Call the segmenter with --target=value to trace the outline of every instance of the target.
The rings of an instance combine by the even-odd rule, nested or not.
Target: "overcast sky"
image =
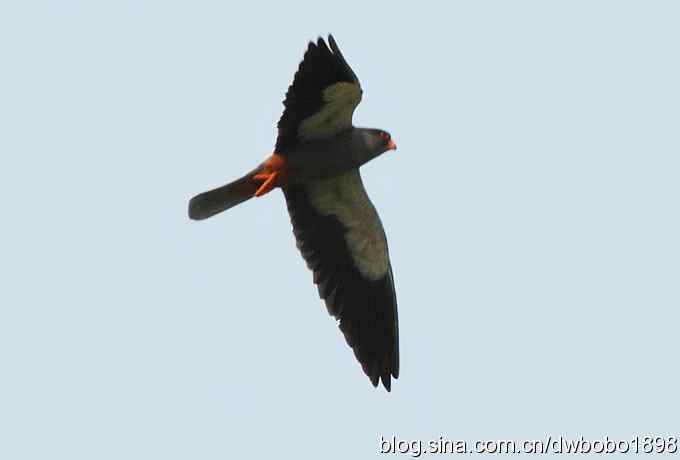
[[[0,5],[0,203],[3,215],[0,264],[0,459],[81,459],[370,458],[377,454],[379,436],[407,439],[520,439],[553,436],[626,439],[638,434],[678,434],[680,226],[680,85],[678,6],[677,2],[408,2],[262,3],[133,1],[113,2],[20,2]],[[399,148],[362,168],[365,185],[380,214],[388,236],[399,304],[401,373],[390,394],[372,387],[319,298],[311,276],[296,248],[282,194],[277,191],[204,222],[189,222],[185,209],[190,196],[242,175],[272,152],[282,100],[309,40],[332,32],[365,89],[354,124],[390,130]]]

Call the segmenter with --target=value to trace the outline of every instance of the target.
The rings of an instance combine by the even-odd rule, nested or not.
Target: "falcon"
[[[385,152],[395,150],[397,146],[386,130],[354,127],[352,123],[353,112],[363,97],[359,80],[344,58],[333,36],[329,34],[327,43],[321,38],[309,44],[284,100],[284,111],[278,123],[278,135],[273,153],[248,174],[228,184],[193,197],[189,203],[189,217],[194,220],[205,219],[255,197],[260,197],[279,187],[284,194],[297,246],[313,275],[313,280],[330,314],[338,320],[339,328],[375,388],[380,380],[387,391],[391,391],[391,378],[399,378],[399,358],[397,303],[386,237],[381,221],[365,190],[359,170],[361,166]]]

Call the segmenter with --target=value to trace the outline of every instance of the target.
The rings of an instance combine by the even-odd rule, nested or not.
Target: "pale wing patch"
[[[312,205],[320,214],[337,218],[346,230],[345,239],[351,256],[356,266],[364,277],[372,281],[380,279],[387,273],[389,265],[388,250],[383,228],[377,213],[365,190],[358,170],[354,170],[339,176],[330,179],[318,180],[308,185],[309,198]]]
[[[352,126],[352,115],[354,110],[361,100],[362,92],[359,85],[345,82],[340,82],[329,86],[323,92],[323,106],[320,111],[302,121],[298,129],[298,137],[303,141],[308,141],[333,137]]]

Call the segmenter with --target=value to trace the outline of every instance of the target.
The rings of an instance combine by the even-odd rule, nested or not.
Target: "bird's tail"
[[[194,220],[202,220],[224,211],[254,197],[255,193],[258,189],[258,182],[253,179],[253,175],[258,171],[259,168],[230,183],[215,189],[200,194],[193,197],[189,203],[189,217]]]

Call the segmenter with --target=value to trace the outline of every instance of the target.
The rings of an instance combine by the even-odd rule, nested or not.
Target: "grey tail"
[[[203,220],[237,205],[248,200],[254,196],[258,188],[258,183],[252,179],[253,174],[258,170],[256,170],[230,183],[215,189],[202,193],[190,199],[188,211],[189,217],[194,220]]]

